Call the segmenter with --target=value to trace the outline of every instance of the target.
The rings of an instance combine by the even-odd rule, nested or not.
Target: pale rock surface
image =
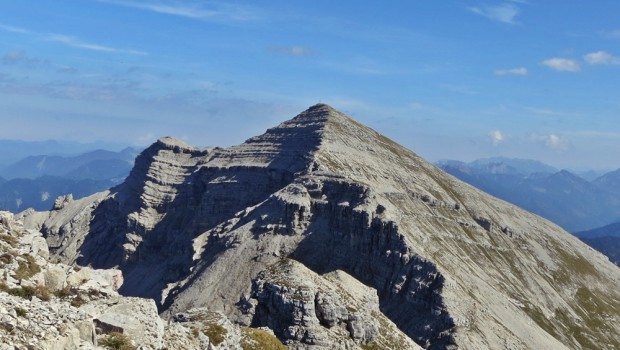
[[[294,260],[284,259],[260,273],[254,282],[250,302],[252,308],[247,311],[253,314],[253,326],[262,326],[277,330],[279,338],[284,339],[287,346],[292,349],[358,349],[360,345],[384,349],[421,349],[379,311],[379,300],[376,290],[365,286],[344,272],[336,271],[320,276]]]
[[[333,335],[341,327],[333,325],[352,315],[339,308],[350,301],[336,298],[340,289],[330,273],[346,273],[353,300],[363,299],[368,287],[377,292],[379,312],[414,342],[426,349],[620,349],[620,269],[603,256],[550,222],[486,194],[450,176],[403,147],[328,106],[320,104],[240,145],[227,148],[198,149],[171,138],[163,138],[144,151],[136,160],[135,166],[125,183],[109,191],[63,204],[62,208],[48,212],[27,211],[18,216],[27,228],[44,231],[52,261],[101,269],[120,268],[125,278],[119,292],[154,299],[166,318],[201,306],[224,315],[236,328],[254,325],[256,314],[290,347],[315,346],[285,333],[293,325],[299,334],[316,334],[316,339],[343,347],[372,338],[374,320],[362,312],[358,328]],[[309,304],[283,303],[293,296],[263,273],[284,258],[295,260],[313,273],[292,266],[288,279],[317,292],[321,285],[332,294],[314,305],[331,305],[322,313],[312,315]],[[271,306],[272,314],[254,312],[253,305]],[[277,299],[260,301],[251,295],[269,295]],[[169,328],[183,332],[184,326],[173,321]],[[319,315],[324,315],[324,325],[315,325]]]
[[[145,349],[161,349],[163,345],[164,323],[158,316],[157,309],[153,300],[138,298],[131,298],[125,297],[118,301],[113,305],[109,306],[102,310],[94,319],[95,325],[103,331],[99,333],[108,333],[113,331],[122,330],[121,333],[131,335],[131,339]]]
[[[153,300],[122,297],[115,290],[122,285],[122,280],[115,280],[114,276],[122,274],[118,269],[96,270],[88,268],[74,268],[67,265],[50,263],[40,255],[47,248],[40,245],[41,234],[32,230],[24,230],[21,222],[15,220],[11,213],[1,212],[0,230],[6,236],[0,236],[0,337],[1,349],[30,349],[57,350],[98,349],[95,325],[103,323],[114,326],[113,330],[126,334],[135,344],[143,349],[163,349],[164,322],[160,318]],[[29,265],[32,270],[28,275],[19,270]],[[112,329],[103,329],[99,334],[111,333]],[[115,282],[119,283],[118,287],[113,286]]]

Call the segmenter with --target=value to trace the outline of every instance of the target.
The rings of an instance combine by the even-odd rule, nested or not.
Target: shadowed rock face
[[[270,327],[285,344],[295,349],[348,348],[359,346],[392,348],[405,337],[428,349],[548,348],[553,349],[615,348],[620,335],[620,270],[609,261],[551,223],[483,193],[446,174],[408,150],[328,106],[319,104],[257,137],[230,148],[197,149],[170,138],[161,139],[138,156],[135,167],[125,183],[107,192],[65,204],[62,208],[48,213],[26,213],[23,218],[27,225],[43,229],[55,260],[103,268],[119,266],[126,277],[121,293],[154,298],[165,315],[205,306],[210,310],[219,311],[238,324]],[[369,294],[376,293],[377,307],[358,309]],[[348,277],[336,281],[335,275]]]

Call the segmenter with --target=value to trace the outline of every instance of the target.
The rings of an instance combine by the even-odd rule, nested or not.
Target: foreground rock
[[[135,166],[125,183],[106,192],[66,203],[51,212],[27,212],[20,216],[26,227],[44,232],[52,261],[101,269],[121,268],[125,279],[120,293],[154,299],[179,335],[197,332],[193,341],[178,346],[204,346],[204,333],[195,323],[200,321],[176,322],[174,315],[205,307],[223,328],[232,327],[226,334],[233,338],[247,327],[266,327],[290,348],[380,348],[392,343],[385,331],[396,326],[395,339],[404,336],[426,349],[620,349],[620,270],[606,258],[550,222],[479,191],[451,177],[396,143],[325,105],[317,105],[237,147],[198,149],[168,137],[157,141],[137,158]],[[164,343],[175,340],[164,335]]]
[[[126,342],[124,349],[242,349],[239,344],[245,344],[244,349],[269,349],[261,346],[272,344],[283,346],[272,333],[234,325],[222,314],[210,313],[203,309],[177,315],[166,324],[159,316],[154,300],[120,296],[116,291],[122,284],[122,273],[118,270],[97,270],[86,267],[80,268],[48,262],[46,258],[49,253],[40,232],[23,229],[21,222],[15,220],[10,212],[0,212],[0,295],[0,350],[27,349],[58,350],[89,349],[104,349],[107,338],[120,333]]]

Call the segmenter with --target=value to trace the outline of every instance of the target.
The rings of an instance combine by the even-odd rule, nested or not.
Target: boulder
[[[65,287],[67,280],[65,267],[64,269],[61,265],[49,265],[44,272],[44,282],[47,287],[53,292],[61,290]]]
[[[137,346],[141,346],[144,349],[161,349],[163,346],[164,323],[160,318],[154,300],[128,297],[120,299],[117,304],[106,309],[98,316],[94,320],[98,334],[105,334],[113,332],[118,332],[127,335]]]

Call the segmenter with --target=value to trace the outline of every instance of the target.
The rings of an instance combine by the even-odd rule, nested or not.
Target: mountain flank
[[[326,105],[320,103],[243,144],[227,148],[198,149],[172,138],[162,138],[140,154],[126,182],[105,192],[74,201],[61,201],[49,212],[26,211],[19,216],[26,227],[44,232],[53,262],[104,269],[119,268],[125,277],[120,294],[154,299],[165,318],[201,308],[220,313],[232,324],[270,330],[283,344],[292,349],[458,349],[614,349],[620,346],[620,269],[603,256],[552,223],[465,184],[382,135]]]

